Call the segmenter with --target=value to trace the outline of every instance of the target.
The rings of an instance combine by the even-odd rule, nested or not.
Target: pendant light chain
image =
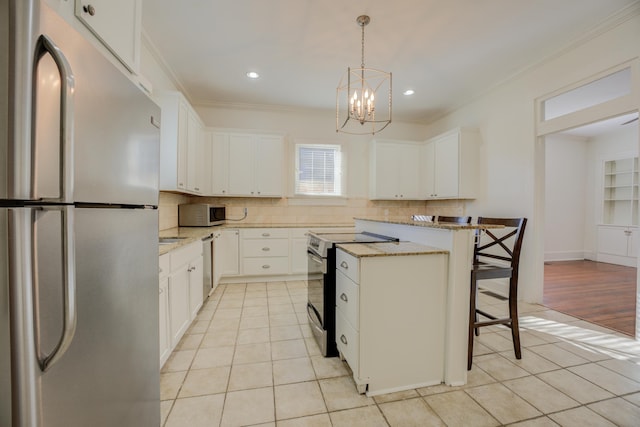
[[[364,69],[365,67],[364,56],[365,36],[365,27],[366,23],[361,23],[360,25],[362,30],[361,41],[361,68]]]

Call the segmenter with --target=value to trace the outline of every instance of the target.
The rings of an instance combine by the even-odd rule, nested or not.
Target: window
[[[295,144],[295,150],[296,162],[295,195],[302,195],[331,196],[340,196],[343,194],[342,185],[342,162],[341,149],[340,145],[310,144]]]

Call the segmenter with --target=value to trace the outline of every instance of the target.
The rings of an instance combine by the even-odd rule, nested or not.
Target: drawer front
[[[249,239],[243,240],[243,257],[273,257],[288,256],[289,239],[273,239]]]
[[[285,228],[252,228],[250,229],[241,229],[241,234],[242,238],[253,239],[263,239],[278,238],[282,238],[289,239],[289,229]]]
[[[336,269],[344,274],[356,283],[359,284],[359,259],[339,249],[336,252]]]
[[[245,258],[243,261],[243,273],[246,275],[281,275],[288,274],[288,269],[289,261],[288,257],[266,257],[262,258]]]
[[[355,329],[359,331],[359,286],[340,271],[336,271],[336,304],[337,310],[341,311],[346,318]]]
[[[355,376],[359,376],[359,334],[346,319],[346,318],[340,310],[336,310],[336,340],[337,348],[344,357],[349,365]]]
[[[202,256],[202,252],[203,246],[201,241],[197,241],[192,243],[187,246],[179,248],[171,252],[170,251],[171,259],[171,271],[175,270],[197,258]]]

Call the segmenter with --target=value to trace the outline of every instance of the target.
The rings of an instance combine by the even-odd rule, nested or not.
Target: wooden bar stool
[[[471,370],[472,363],[474,335],[479,335],[479,327],[503,324],[511,329],[515,355],[517,359],[521,359],[521,350],[519,332],[517,301],[517,291],[519,262],[523,237],[527,218],[494,218],[478,217],[478,225],[501,225],[505,228],[477,230],[474,251],[474,262],[471,272],[471,284],[468,341],[468,370]],[[499,318],[477,308],[477,302],[478,280],[509,278],[509,293],[508,297],[509,315],[505,318]],[[479,315],[490,320],[479,321]]]
[[[471,222],[471,217],[469,216],[437,216],[437,222],[449,223],[464,224],[470,224]]]

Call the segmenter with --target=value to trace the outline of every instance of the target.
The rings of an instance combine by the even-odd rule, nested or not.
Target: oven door
[[[327,349],[327,333],[324,318],[324,306],[325,302],[324,287],[325,276],[327,272],[327,260],[318,255],[310,250],[307,251],[308,265],[308,270],[307,285],[308,295],[307,312],[310,326],[317,342],[323,355],[326,355]]]

